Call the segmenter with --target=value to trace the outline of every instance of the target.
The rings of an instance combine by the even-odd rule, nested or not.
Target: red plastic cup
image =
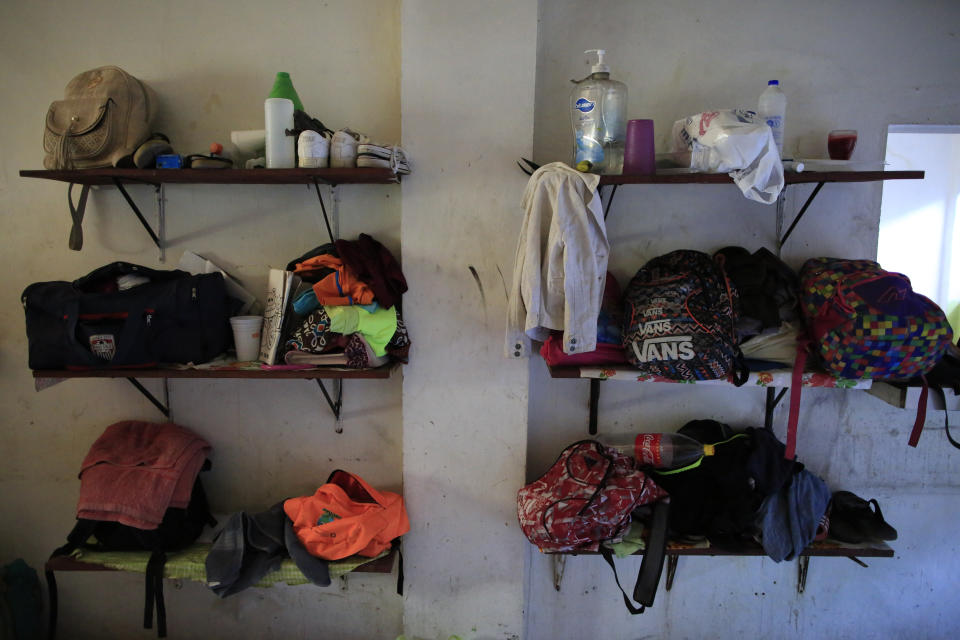
[[[849,160],[851,157],[857,142],[857,130],[832,130],[828,136],[828,152],[830,159],[837,160]]]
[[[628,120],[626,138],[624,146],[624,161],[622,174],[627,175],[649,175],[655,172],[654,120],[646,119]]]

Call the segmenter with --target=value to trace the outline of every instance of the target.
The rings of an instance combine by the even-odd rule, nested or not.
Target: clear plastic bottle
[[[575,87],[571,95],[571,114],[574,137],[574,165],[579,171],[602,174],[622,174],[624,144],[626,133],[627,88],[624,83],[610,79],[609,67],[605,62],[606,50],[594,49],[584,53],[597,53],[598,61],[591,69],[591,75],[579,81],[574,81]]]
[[[767,87],[760,96],[758,103],[758,114],[763,121],[770,126],[781,158],[783,157],[783,145],[785,125],[785,115],[787,103],[787,99],[779,84],[779,80],[770,80]]]
[[[597,437],[597,440],[602,444],[634,458],[641,464],[660,469],[671,469],[690,465],[705,456],[714,456],[714,445],[704,444],[694,439],[679,433],[638,433],[636,434],[614,434]]]

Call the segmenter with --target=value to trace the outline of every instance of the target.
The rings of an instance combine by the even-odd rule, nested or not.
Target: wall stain
[[[485,308],[486,307],[485,294],[482,284],[477,271],[472,265],[468,265],[468,268],[472,275],[478,287],[482,302]]]
[[[487,309],[484,289],[480,278],[476,269],[472,265],[468,265],[468,268],[476,283],[480,294],[484,315],[484,325],[487,325]]]

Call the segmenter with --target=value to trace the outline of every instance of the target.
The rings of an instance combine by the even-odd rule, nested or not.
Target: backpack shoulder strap
[[[653,507],[653,515],[645,552],[634,590],[633,599],[645,606],[652,606],[654,601],[661,575],[666,552],[670,505],[669,497],[656,502]]]
[[[635,606],[627,595],[620,583],[613,558],[612,550],[601,545],[600,550],[601,555],[613,571],[616,583],[622,594],[625,606],[632,615],[642,614],[647,607],[653,604],[660,579],[666,550],[668,524],[669,520],[669,498],[655,502],[653,506],[653,514],[646,546],[632,597],[640,606]]]
[[[151,555],[146,568],[145,587],[144,628],[148,629],[152,628],[153,610],[155,604],[157,616],[157,634],[160,639],[167,636],[165,606],[163,595],[163,586],[164,568],[166,560],[166,555],[164,551],[155,548]]]
[[[96,522],[92,520],[78,518],[73,528],[67,537],[67,543],[52,552],[50,558],[69,555],[76,549],[85,543],[88,538],[93,534]],[[54,571],[46,567],[45,574],[48,590],[48,623],[47,636],[48,640],[55,640],[56,630],[58,610],[58,591]]]

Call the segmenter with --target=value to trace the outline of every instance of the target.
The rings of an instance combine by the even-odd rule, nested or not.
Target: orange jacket
[[[343,264],[340,259],[329,254],[323,254],[298,263],[295,267],[295,273],[309,280],[311,274],[319,271],[334,270],[330,274],[312,285],[313,290],[320,305],[334,305],[341,306],[354,304],[365,305],[372,303],[375,295],[369,285],[359,279],[351,269]]]
[[[337,560],[356,554],[373,558],[391,546],[391,541],[409,531],[410,525],[402,497],[396,493],[376,491],[359,476],[337,469],[313,495],[289,499],[284,502],[284,511],[292,521],[294,532],[312,555],[329,560]]]

